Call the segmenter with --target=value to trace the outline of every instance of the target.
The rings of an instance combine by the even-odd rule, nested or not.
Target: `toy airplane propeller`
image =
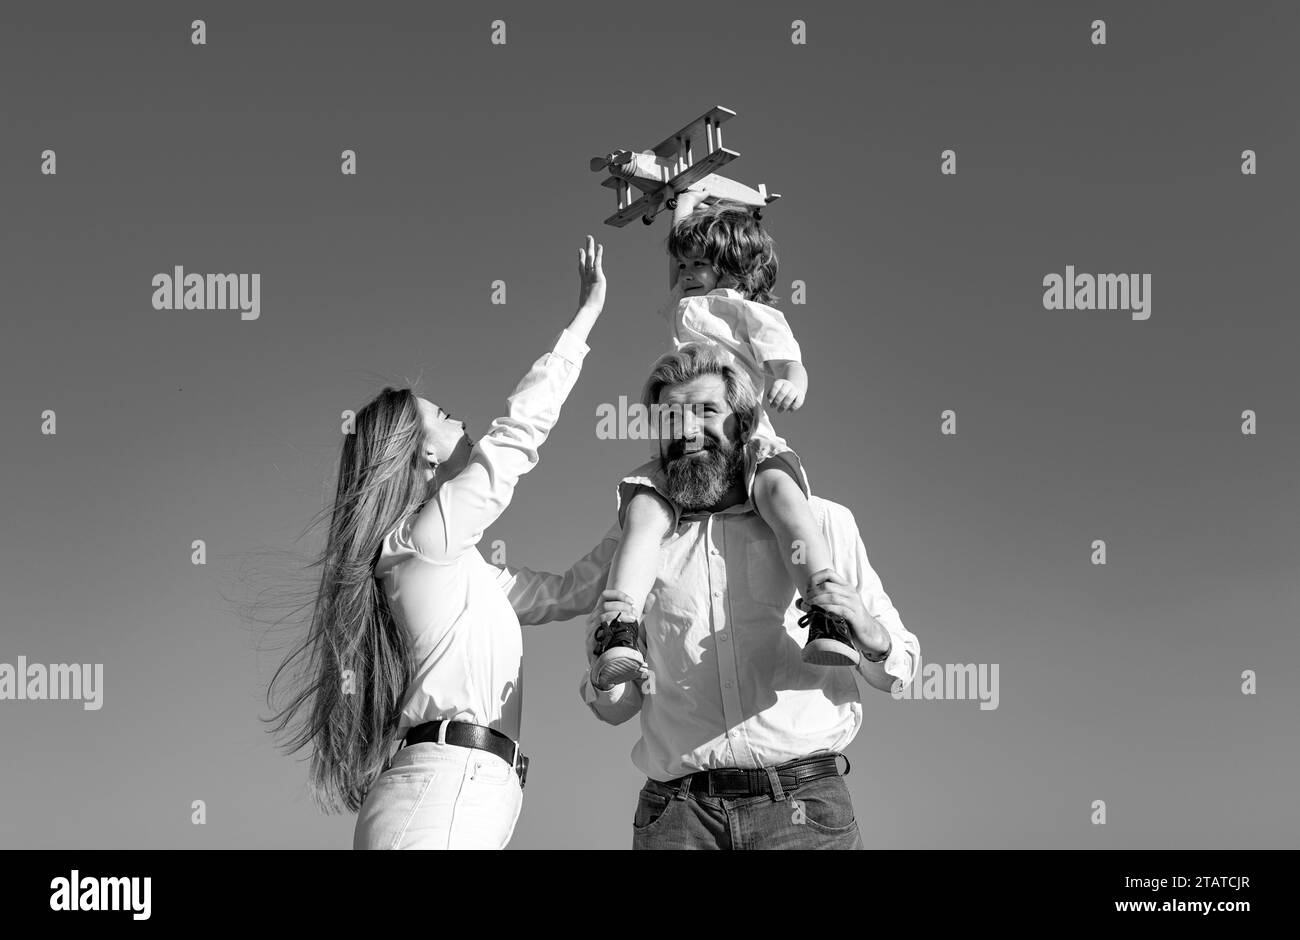
[[[754,189],[713,173],[737,157],[739,153],[722,147],[721,124],[737,113],[721,106],[715,107],[648,151],[620,150],[590,159],[590,168],[594,173],[607,169],[610,175],[601,185],[616,190],[618,211],[605,220],[606,224],[621,228],[639,215],[645,224],[651,224],[660,210],[675,208],[677,195],[698,183],[706,189],[705,203],[727,198],[755,208],[755,217],[761,217],[761,208],[781,197],[767,192],[764,183]],[[643,193],[637,199],[631,198],[633,185]]]

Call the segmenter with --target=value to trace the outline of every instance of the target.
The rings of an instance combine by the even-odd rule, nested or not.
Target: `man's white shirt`
[[[642,619],[650,679],[622,684],[604,693],[591,686],[585,668],[578,692],[600,720],[617,725],[640,713],[641,737],[632,750],[633,763],[650,778],[663,781],[708,768],[769,766],[824,750],[842,751],[856,737],[864,718],[857,676],[885,692],[896,682],[911,683],[920,660],[918,639],[904,625],[868,558],[852,513],[845,506],[814,496],[809,503],[831,549],[833,567],[859,592],[866,610],[888,632],[893,646],[886,661],[849,667],[810,665],[801,660],[808,629],[797,624],[805,613],[793,604],[797,598],[774,535],[749,502],[714,513],[683,514],[661,552],[659,571]],[[615,524],[597,546],[563,575],[506,566],[498,579],[523,625],[589,614],[604,588],[620,531]],[[652,463],[625,480],[658,484]]]

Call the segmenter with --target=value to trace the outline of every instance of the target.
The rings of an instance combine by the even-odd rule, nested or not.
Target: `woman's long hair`
[[[267,691],[268,705],[283,672],[297,662],[294,678],[297,690],[286,707],[269,720],[276,735],[296,720],[297,730],[282,747],[290,754],[312,744],[309,785],[313,799],[326,813],[359,810],[367,791],[384,768],[395,738],[404,693],[415,672],[407,640],[391,615],[382,586],[375,578],[373,569],[385,534],[406,514],[418,508],[427,498],[424,428],[416,394],[411,390],[386,387],[355,415],[355,431],[345,436],[339,461],[336,496],[324,513],[331,517],[325,549],[309,567],[321,568],[307,635],[275,672]]]

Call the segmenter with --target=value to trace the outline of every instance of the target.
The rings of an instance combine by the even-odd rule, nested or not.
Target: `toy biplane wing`
[[[721,124],[736,113],[727,108],[715,107],[647,151],[621,150],[590,160],[590,169],[595,172],[607,169],[611,175],[601,184],[616,191],[618,211],[605,220],[606,224],[622,227],[639,215],[647,225],[665,207],[674,208],[676,195],[700,182],[707,190],[706,200],[732,199],[759,209],[778,198],[777,194],[768,194],[763,184],[756,190],[717,175],[713,172],[740,155],[722,146]],[[633,200],[632,186],[644,194]]]

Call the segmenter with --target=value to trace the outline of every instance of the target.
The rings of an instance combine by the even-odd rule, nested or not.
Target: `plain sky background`
[[[724,129],[734,178],[784,194],[764,215],[781,253],[778,293],[812,375],[806,408],[774,423],[804,458],[814,490],[854,511],[872,563],[929,663],[999,663],[1000,707],[982,712],[975,701],[898,701],[868,688],[848,781],[868,847],[1295,847],[1300,840],[1298,447],[1295,285],[1300,11],[1293,3],[750,3],[5,4],[0,10],[0,266],[3,270],[0,661],[104,663],[104,708],[85,712],[77,702],[0,702],[0,847],[350,847],[354,816],[323,817],[306,796],[306,765],[278,753],[263,726],[265,684],[280,657],[228,604],[263,551],[320,547],[293,541],[333,489],[341,411],[406,378],[482,432],[575,308],[576,250],[588,232],[604,243],[610,296],[581,377],[541,458],[483,544],[502,539],[509,563],[562,571],[612,524],[615,479],[643,458],[645,442],[596,439],[596,408],[635,393],[669,336],[653,312],[664,297],[666,223],[607,227],[614,196],[586,166],[595,153],[650,146],[717,103],[739,112]],[[640,777],[628,758],[639,728],[599,724],[577,697],[583,627],[576,621],[525,629],[524,747],[534,760],[513,848],[627,847]],[[261,273],[261,319],[226,311],[153,311],[150,279],[181,264],[189,271]],[[1153,315],[1042,309],[1042,277],[1077,270],[1151,274]],[[188,41],[193,17],[207,18],[207,46]],[[507,45],[489,45],[491,18],[507,21]],[[357,150],[359,175],[339,174],[343,149]],[[1259,175],[1239,173],[1244,148],[1258,151]],[[57,177],[39,175],[43,149],[57,151]],[[943,149],[957,150],[958,175],[938,173]],[[191,565],[191,540],[206,540],[209,564]],[[1240,434],[1242,410],[1258,412],[1259,434]],[[807,46],[790,44],[792,19],[807,21]],[[807,282],[807,305],[788,304],[793,279]],[[1244,669],[1258,670],[1259,695],[1241,694]],[[1094,18],[1107,20],[1108,45],[1089,42]],[[41,436],[42,410],[57,411],[57,436]],[[939,434],[943,410],[957,411],[957,436]],[[1090,563],[1092,540],[1107,541],[1108,565]],[[507,282],[507,305],[489,303],[493,280]],[[192,826],[190,804],[204,799],[208,824]],[[1089,822],[1096,799],[1106,800],[1107,825]]]

